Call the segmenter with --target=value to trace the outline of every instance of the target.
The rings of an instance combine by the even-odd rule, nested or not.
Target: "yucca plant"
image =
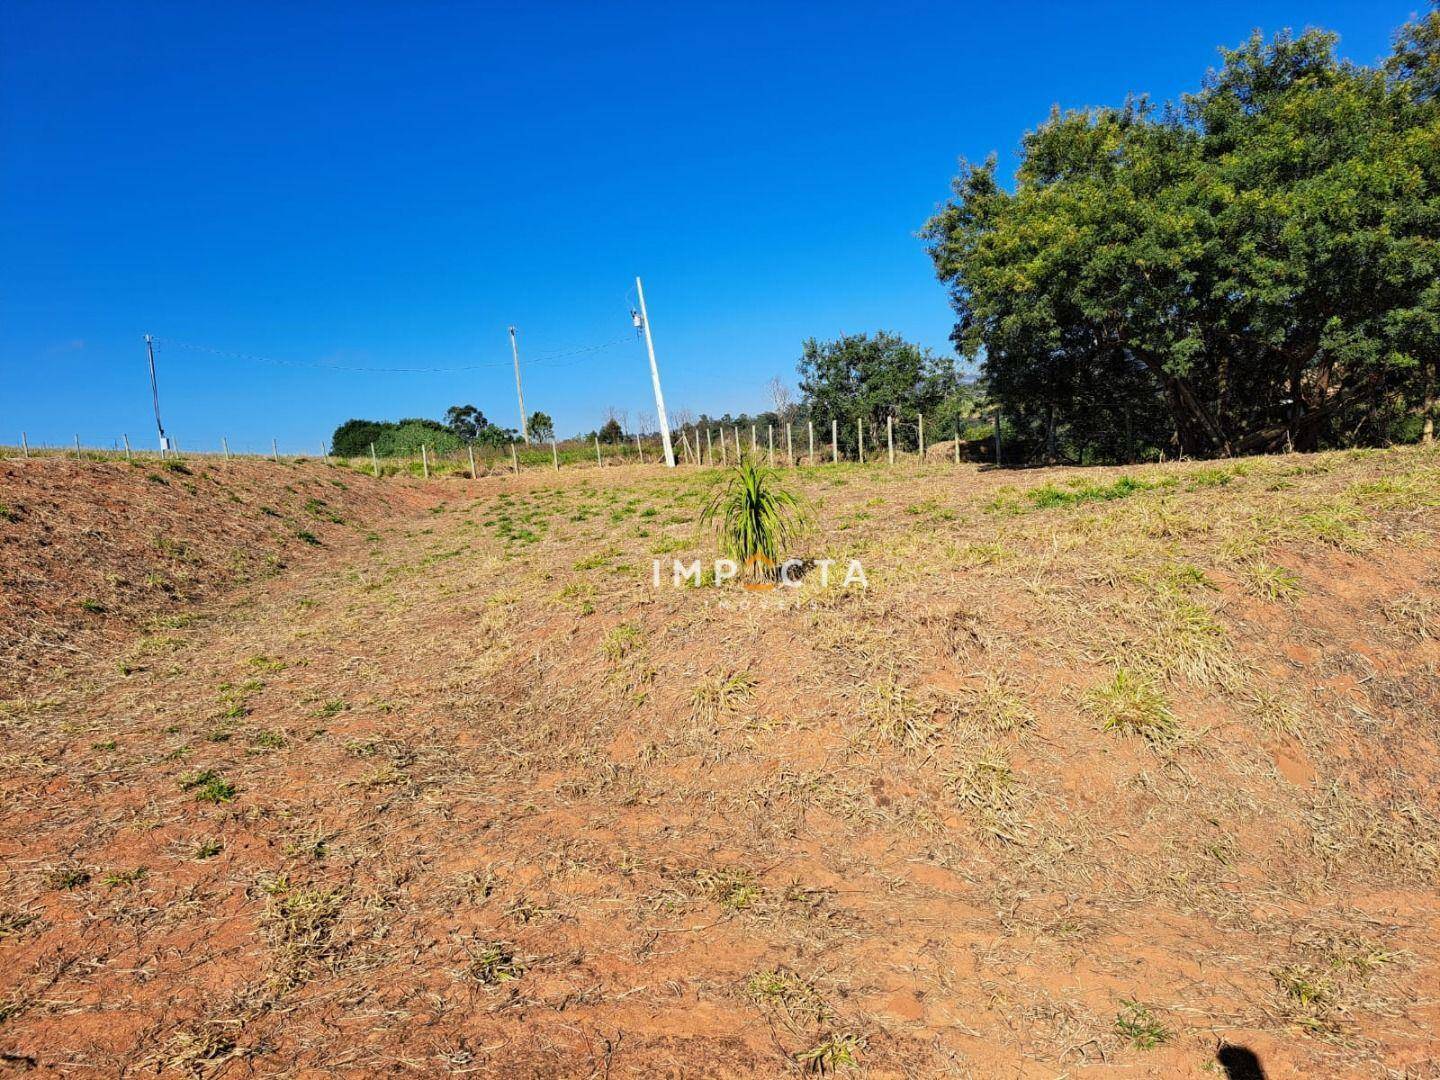
[[[808,525],[808,514],[798,498],[783,488],[775,471],[748,459],[736,466],[725,480],[719,483],[700,517],[700,526],[715,525],[723,550],[746,570],[750,577],[773,577],[778,571],[784,549]]]

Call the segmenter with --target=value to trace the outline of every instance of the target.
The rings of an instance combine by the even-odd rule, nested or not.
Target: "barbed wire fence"
[[[332,454],[328,438],[317,437],[313,452],[280,451],[278,440],[232,439],[222,435],[217,446],[197,446],[171,436],[168,450],[140,444],[123,433],[117,437],[83,437],[78,433],[66,443],[35,442],[23,431],[17,444],[0,444],[0,457],[143,461],[194,458],[218,460],[324,461],[370,471],[376,476],[413,475],[423,478],[466,473],[473,477],[538,469],[662,464],[659,433],[627,433],[621,441],[602,441],[597,433],[586,438],[550,439],[538,444],[468,444],[457,450],[423,443],[415,454],[381,456],[371,445],[369,455],[343,456]],[[894,414],[882,425],[847,419],[829,422],[809,418],[777,424],[749,420],[692,422],[672,428],[677,467],[725,467],[749,458],[779,468],[848,463],[892,465],[912,461],[969,461],[977,424],[989,424],[984,418],[974,418],[946,433],[926,426],[924,414],[897,420]],[[1004,460],[998,410],[994,415],[995,462]]]
[[[543,468],[655,464],[663,462],[660,433],[628,433],[619,442],[604,442],[597,434],[539,444],[470,444],[458,450],[422,444],[417,454],[379,455],[372,444],[369,455],[341,458],[331,452],[330,437],[317,433],[312,454],[308,448],[281,450],[278,440],[220,436],[217,446],[196,445],[170,435],[156,448],[127,434],[83,437],[79,432],[67,443],[32,442],[22,430],[18,444],[0,444],[0,457],[69,457],[75,459],[144,461],[174,456],[223,460],[322,461],[367,469],[377,475],[483,475]],[[895,410],[881,424],[863,419],[811,417],[777,423],[745,417],[727,424],[721,420],[689,421],[671,425],[677,466],[725,467],[747,457],[775,467],[814,466],[850,462],[866,464],[951,459],[956,465],[970,459],[978,428],[993,425],[993,452],[985,455],[991,464],[1003,464],[1002,415],[997,409],[953,423],[949,432],[927,427],[923,412],[912,419]],[[457,375],[481,370],[509,368],[509,360],[442,366],[352,364],[344,362],[290,360],[156,336],[152,339],[157,351],[182,350],[249,364],[362,374]],[[560,369],[586,363],[597,355],[634,339],[630,333],[603,342],[544,351],[526,357],[526,364]]]

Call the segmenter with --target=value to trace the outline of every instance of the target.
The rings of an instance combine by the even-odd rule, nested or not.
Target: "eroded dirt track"
[[[1243,1045],[1271,1076],[1436,1076],[1440,930],[1437,761],[1440,480],[1435,453],[1400,451],[1199,465],[1001,474],[937,465],[798,473],[818,519],[805,555],[864,560],[869,588],[822,587],[812,572],[798,591],[652,587],[650,560],[715,556],[694,525],[711,474],[609,469],[408,489],[402,506],[361,505],[291,566],[136,637],[8,700],[0,717],[0,1050],[14,1066],[69,1076],[139,1074],[771,1076],[814,1069],[882,1076],[1215,1076],[1217,1046]]]

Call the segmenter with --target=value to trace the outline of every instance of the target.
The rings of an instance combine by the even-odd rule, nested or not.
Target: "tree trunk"
[[[1422,432],[1422,443],[1427,446],[1434,443],[1434,418],[1437,408],[1440,404],[1440,397],[1437,397],[1436,374],[1436,365],[1432,363],[1425,382],[1425,395],[1422,409],[1422,413],[1424,418]]]

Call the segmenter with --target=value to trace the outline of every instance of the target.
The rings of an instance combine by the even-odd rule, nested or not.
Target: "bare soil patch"
[[[173,629],[91,635],[74,670],[17,684],[0,712],[0,1053],[55,1075],[408,1073],[498,1075],[1216,1076],[1221,1047],[1248,1047],[1271,1076],[1434,1076],[1440,969],[1440,791],[1437,761],[1440,477],[1434,452],[1397,450],[1122,469],[997,472],[943,463],[801,469],[793,479],[818,512],[806,556],[864,560],[870,587],[775,590],[652,587],[651,559],[715,557],[694,523],[712,473],[633,468],[526,474],[428,488],[350,484],[346,507],[278,571],[198,587]],[[58,514],[10,548],[76,544]],[[48,498],[94,504],[79,470],[45,486]],[[82,596],[104,576],[36,584],[35,595]],[[133,557],[170,525],[146,518]],[[315,491],[298,484],[292,522]]]

